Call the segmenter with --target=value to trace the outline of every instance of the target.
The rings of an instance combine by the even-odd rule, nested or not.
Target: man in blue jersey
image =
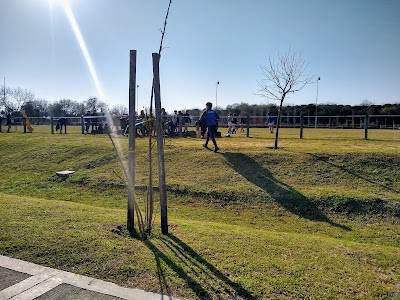
[[[202,117],[201,117],[205,123],[207,127],[207,136],[205,144],[203,146],[208,149],[208,144],[210,137],[215,147],[213,152],[217,152],[219,149],[216,142],[215,137],[215,135],[217,131],[217,123],[219,118],[218,114],[214,111],[212,109],[212,103],[208,102],[206,104],[206,109],[202,115]]]
[[[275,118],[268,113],[267,116],[267,123],[269,127],[269,131],[271,135],[273,133],[273,129],[275,124]]]

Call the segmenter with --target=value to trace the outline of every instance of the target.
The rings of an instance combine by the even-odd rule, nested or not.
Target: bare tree
[[[0,106],[4,106],[4,108],[8,111],[20,111],[23,105],[26,103],[33,101],[35,99],[35,95],[31,91],[19,87],[15,88],[6,87],[5,90],[5,94],[4,91],[4,85],[1,90],[1,97]]]
[[[126,115],[128,114],[128,110],[126,106],[122,105],[116,105],[112,107],[110,111],[111,114],[120,115]]]
[[[305,86],[313,81],[314,77],[308,73],[306,74],[307,65],[300,54],[292,53],[290,49],[285,53],[278,53],[278,60],[275,61],[269,57],[268,66],[261,66],[263,78],[262,80],[258,82],[260,89],[258,94],[272,100],[280,101],[280,104],[278,114],[275,141],[275,149],[278,149],[278,142],[280,121],[283,103],[288,94],[297,92],[304,88]]]
[[[108,108],[107,103],[99,100],[98,98],[94,97],[90,97],[89,99],[84,102],[85,110],[91,110],[89,111],[98,110],[107,110]]]

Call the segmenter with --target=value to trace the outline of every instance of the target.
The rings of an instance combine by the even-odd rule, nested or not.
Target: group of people
[[[91,110],[93,111],[87,110],[87,111],[84,117],[85,125],[85,133],[88,134],[89,134],[89,130],[90,128],[90,133],[94,134],[97,133],[103,133],[104,129],[102,122],[99,122],[98,114],[96,109]]]
[[[231,134],[233,134],[237,133],[238,127],[238,118],[240,121],[240,126],[241,132],[244,132],[244,126],[245,122],[244,118],[239,115],[238,117],[236,114],[229,113],[227,120],[228,126],[228,130],[227,134],[225,134],[226,137],[230,137]]]
[[[12,123],[12,119],[11,112],[7,113],[6,117],[7,133],[10,133]],[[0,114],[0,132],[2,132],[2,125],[3,119],[3,115]]]
[[[168,134],[169,136],[173,136],[182,130],[182,132],[188,132],[188,127],[190,126],[191,122],[190,115],[188,110],[184,113],[180,111],[175,110],[171,120],[168,125],[167,123],[168,129]]]

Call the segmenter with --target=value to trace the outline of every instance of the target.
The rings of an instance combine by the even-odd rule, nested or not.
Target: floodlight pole
[[[320,77],[318,77],[317,82],[317,87],[316,102],[316,107],[315,122],[315,128],[317,128],[317,124],[318,110],[318,83],[320,79]]]
[[[216,88],[216,102],[215,109],[217,112],[218,98],[218,91],[219,81],[217,81]]]
[[[130,62],[129,85],[129,139],[128,162],[128,200],[127,223],[127,227],[128,231],[132,231],[134,228],[134,212],[135,190],[135,143],[136,133],[135,122],[136,117],[135,98],[136,76],[136,64],[137,50],[130,50]]]
[[[3,101],[4,104],[6,104],[6,79],[4,76],[4,82],[3,91],[4,95],[2,96],[4,96]]]

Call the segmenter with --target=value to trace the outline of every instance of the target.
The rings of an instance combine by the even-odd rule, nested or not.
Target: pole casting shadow
[[[235,297],[238,296],[242,299],[257,299],[251,293],[238,283],[234,282],[226,276],[212,264],[205,259],[198,253],[188,245],[177,237],[172,234],[160,237],[161,245],[156,245],[150,240],[145,241],[146,246],[152,251],[155,257],[161,294],[171,295],[171,289],[168,283],[167,277],[165,273],[165,265],[176,273],[179,277],[185,281],[187,285],[196,295],[200,299],[211,299],[220,298],[228,294]]]
[[[222,154],[227,160],[231,167],[249,181],[260,188],[270,196],[275,201],[290,212],[299,216],[310,220],[324,222],[347,231],[351,230],[349,227],[338,224],[329,219],[317,206],[316,204],[292,187],[275,178],[269,170],[263,167],[250,157],[242,153],[237,153],[227,152]]]

